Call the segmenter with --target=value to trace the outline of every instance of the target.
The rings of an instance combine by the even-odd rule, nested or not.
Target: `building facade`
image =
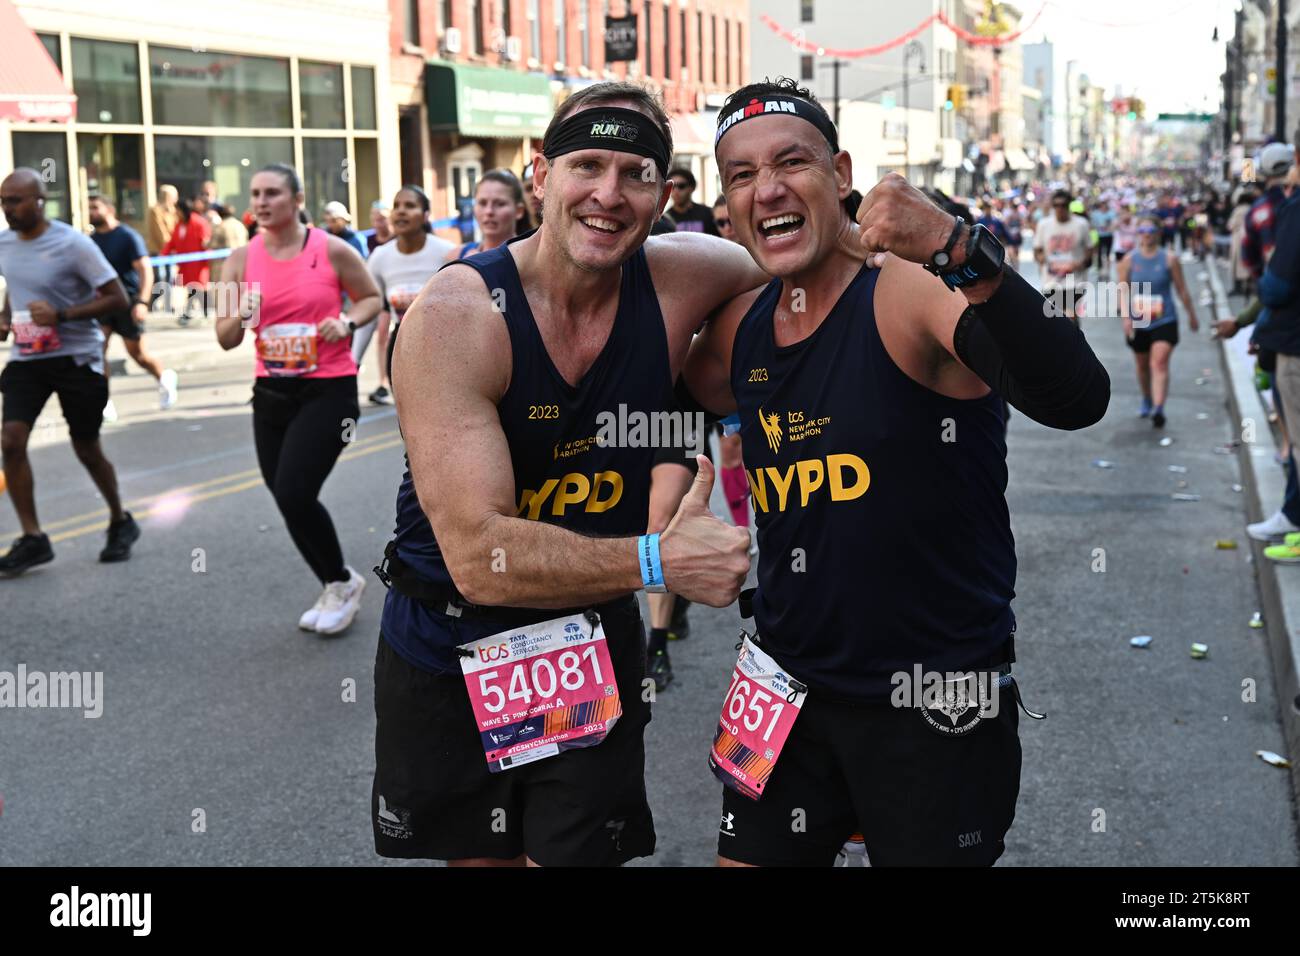
[[[439,228],[452,234],[473,228],[467,213],[478,178],[489,169],[502,166],[520,175],[532,158],[554,110],[571,92],[604,80],[630,80],[661,93],[672,121],[677,162],[692,168],[701,187],[697,197],[709,202],[718,190],[712,158],[712,128],[724,95],[746,82],[749,75],[748,0],[389,0],[391,95],[398,118],[402,181],[420,183],[430,196]],[[630,43],[629,60],[606,60],[606,25]]]
[[[867,17],[861,5],[840,0],[750,0],[754,76],[790,76],[811,89],[833,114],[838,83],[841,141],[854,158],[855,186],[865,193],[885,172],[898,171],[920,185],[935,185],[951,191],[963,157],[954,111],[944,109],[950,86],[956,81],[958,41],[952,31],[938,22],[931,22],[910,41],[874,55],[837,60],[825,48],[861,48],[909,32],[938,10],[956,19],[959,0],[910,0],[873,4]]]
[[[48,213],[85,228],[85,199],[93,191],[113,197],[122,220],[139,227],[161,184],[175,185],[182,196],[194,195],[204,181],[215,181],[220,200],[241,214],[247,206],[251,175],[268,162],[288,162],[301,171],[309,214],[318,219],[326,202],[340,200],[356,213],[398,184],[397,113],[390,100],[387,0],[187,0],[183,10],[162,0],[106,5],[96,0],[19,0],[13,5],[25,26],[35,34],[77,102],[70,119],[0,119],[0,170],[27,165],[47,173]]]

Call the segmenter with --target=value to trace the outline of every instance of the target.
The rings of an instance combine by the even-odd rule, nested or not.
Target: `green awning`
[[[439,132],[456,132],[471,136],[509,138],[542,137],[554,110],[549,80],[543,76],[502,69],[427,61],[425,69],[425,91],[430,129]]]

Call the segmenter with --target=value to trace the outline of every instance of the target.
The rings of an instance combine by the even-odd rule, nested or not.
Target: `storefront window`
[[[115,205],[119,219],[139,231],[143,230],[148,203],[146,199],[142,159],[142,137],[137,134],[105,133],[78,133],[78,164],[84,173],[87,195],[98,193],[108,197]]]
[[[369,67],[353,66],[351,70],[353,122],[353,127],[357,129],[374,130],[376,125],[375,70]]]
[[[379,165],[377,140],[368,138],[359,138],[354,141],[355,165],[354,169],[357,209],[353,210],[356,228],[361,229],[370,228],[370,208],[373,202],[380,199],[379,188]]]
[[[39,33],[37,35],[52,60],[61,73],[63,72],[60,39],[57,34]]]
[[[299,79],[301,103],[301,126],[307,129],[343,129],[345,125],[344,117],[343,76],[341,65],[309,61],[299,61]]]
[[[303,164],[302,177],[308,214],[316,222],[322,222],[323,207],[329,202],[338,201],[349,206],[349,182],[350,174],[347,163],[346,142],[343,138],[314,138],[303,137]],[[355,226],[357,221],[356,210],[350,210],[353,214]]]
[[[77,122],[104,123],[142,123],[138,47],[134,44],[85,39],[74,36],[71,40],[74,91],[77,96]]]
[[[249,204],[249,188],[252,177],[260,167],[276,162],[292,164],[294,152],[291,137],[168,136],[156,135],[154,139],[156,179],[158,185],[172,184],[183,198],[196,195],[205,179],[216,182],[218,199],[240,214]]]
[[[15,132],[11,134],[14,166],[31,168],[41,174],[44,183],[46,200],[44,210],[48,218],[71,222],[70,183],[67,162],[67,139],[63,132]]]
[[[288,60],[214,52],[197,53],[187,49],[150,45],[150,63],[154,122],[159,125],[190,125],[259,128],[268,127],[289,128],[292,124]]]

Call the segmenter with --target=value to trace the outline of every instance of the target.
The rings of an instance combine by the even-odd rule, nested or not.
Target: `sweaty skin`
[[[496,409],[509,384],[512,354],[508,333],[479,274],[469,268],[448,268],[435,275],[409,310],[395,350],[393,376],[399,416],[417,492],[456,585],[469,602],[552,609],[605,601],[640,590],[642,582],[634,538],[593,539],[551,524],[518,518],[510,450]],[[534,189],[545,205],[544,227],[510,247],[546,350],[562,376],[571,383],[579,381],[605,347],[617,309],[622,264],[643,242],[665,325],[672,378],[680,371],[693,333],[713,310],[767,279],[741,247],[714,237],[680,234],[645,239],[669,198],[661,180],[645,178],[642,158],[628,153],[595,149],[535,160]],[[714,607],[733,602],[749,568],[748,533],[713,518],[706,505],[714,468],[702,458],[700,474],[660,541],[665,583],[671,591]],[[491,573],[491,554],[498,547],[508,556],[509,574]]]

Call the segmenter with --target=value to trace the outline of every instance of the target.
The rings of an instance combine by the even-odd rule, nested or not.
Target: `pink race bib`
[[[603,741],[623,713],[612,662],[600,617],[594,615],[594,624],[581,613],[494,635],[462,646],[461,666],[490,771],[495,772],[556,755],[564,750],[593,746]]]
[[[29,311],[19,310],[13,312],[11,318],[15,343],[20,355],[37,355],[53,351],[61,346],[61,341],[56,326],[40,326],[33,320]]]
[[[732,680],[724,701],[709,759],[710,769],[725,785],[752,800],[760,798],[807,695],[805,686],[782,672],[778,664],[744,635]]]

